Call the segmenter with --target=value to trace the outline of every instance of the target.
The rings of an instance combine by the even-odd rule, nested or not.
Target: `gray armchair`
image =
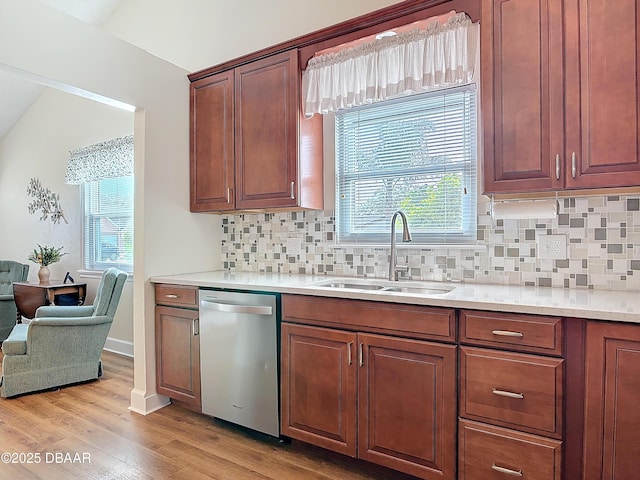
[[[29,269],[29,265],[19,263],[14,261],[6,260],[0,260],[0,342],[3,342],[7,337],[16,323],[17,317],[17,311],[14,299],[12,282],[23,282],[27,281]]]
[[[3,357],[3,375],[0,388],[0,396],[6,397],[97,379],[102,373],[101,355],[128,274],[115,268],[104,271],[93,305],[87,306],[42,306],[36,312],[36,316],[29,324],[17,324],[2,345]]]

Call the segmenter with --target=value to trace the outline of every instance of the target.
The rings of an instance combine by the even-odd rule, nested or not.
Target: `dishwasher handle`
[[[243,305],[222,303],[209,300],[200,300],[200,308],[229,313],[239,313],[269,316],[273,314],[273,310],[272,306],[254,305]]]

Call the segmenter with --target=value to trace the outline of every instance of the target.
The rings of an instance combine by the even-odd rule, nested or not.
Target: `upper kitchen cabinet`
[[[199,212],[233,210],[235,203],[232,195],[235,187],[234,124],[234,84],[233,69],[195,81],[191,84],[190,99],[191,118],[190,133],[190,192],[192,212]]]
[[[563,119],[562,6],[559,0],[483,0],[481,26],[481,91],[484,137],[484,171],[485,193],[542,190],[562,187],[562,180],[555,177],[555,156],[563,154],[564,146]]]
[[[640,8],[635,0],[622,0],[612,5],[602,0],[483,0],[481,28],[482,100],[484,135],[484,193],[502,193],[631,186],[640,185],[640,85],[638,79],[640,67]]]
[[[640,79],[640,6],[636,0],[618,0],[612,3],[605,0],[574,0],[566,3],[567,23],[566,67],[567,81],[565,100],[567,106],[565,154],[568,160],[568,169],[565,175],[567,188],[612,187],[634,185],[640,185]]]
[[[243,64],[231,69],[191,80],[191,211],[196,212],[209,212],[233,210],[323,208],[322,135],[322,119],[318,116],[308,120],[302,115],[300,105],[300,73],[297,48]]]

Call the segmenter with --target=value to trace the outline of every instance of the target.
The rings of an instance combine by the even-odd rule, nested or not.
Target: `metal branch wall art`
[[[43,187],[37,178],[31,178],[27,190],[27,194],[35,199],[28,204],[28,209],[31,214],[41,211],[40,221],[44,221],[49,219],[56,224],[63,220],[68,224],[68,222],[63,213],[59,200],[59,195],[54,193],[47,188]]]

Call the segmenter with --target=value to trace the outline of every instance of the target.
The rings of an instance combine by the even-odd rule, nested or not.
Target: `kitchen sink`
[[[313,286],[318,286],[332,288],[346,289],[369,290],[380,290],[386,288],[381,285],[365,283],[354,283],[332,282],[317,284]]]
[[[390,292],[405,293],[423,295],[435,295],[444,294],[448,293],[456,287],[419,287],[399,286],[397,287],[384,287],[383,290]]]
[[[328,288],[351,290],[362,290],[395,293],[402,293],[418,295],[442,295],[450,292],[455,289],[455,286],[446,285],[435,283],[403,282],[391,282],[386,280],[374,279],[369,280],[351,281],[344,281],[328,280],[313,283],[309,286]]]

